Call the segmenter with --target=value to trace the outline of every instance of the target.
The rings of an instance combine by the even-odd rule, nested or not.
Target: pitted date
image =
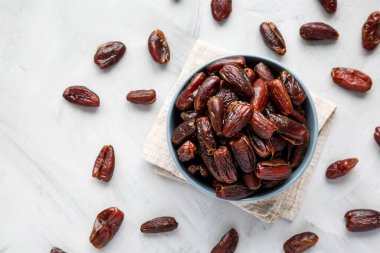
[[[183,121],[187,121],[190,120],[195,119],[200,116],[199,115],[197,112],[193,111],[184,111],[186,112],[181,112],[180,116]]]
[[[337,8],[337,0],[319,0],[321,4],[327,13],[332,14],[336,12]]]
[[[71,86],[67,88],[66,88],[64,92],[63,93],[63,97],[68,101],[71,103],[82,106],[91,107],[99,107],[100,103],[100,100],[97,94],[92,91],[86,87],[84,86]]]
[[[285,116],[278,114],[269,114],[268,116],[269,118],[278,128],[277,132],[281,135],[280,136],[289,142],[294,145],[300,145],[306,142],[309,134],[306,126],[295,121]]]
[[[182,123],[176,127],[172,135],[171,140],[173,144],[178,145],[180,144],[188,138],[195,133],[196,129],[195,121],[196,120],[192,119]]]
[[[219,22],[224,20],[228,18],[232,11],[232,0],[212,0],[211,4],[211,8],[212,14],[214,19]]]
[[[234,56],[236,57],[230,57],[221,59],[214,62],[210,64],[206,67],[206,71],[211,75],[213,75],[220,71],[224,65],[231,64],[237,65],[241,67],[244,67],[246,64],[246,60],[244,57],[238,56]]]
[[[231,154],[227,147],[223,146],[220,146],[214,153],[214,157],[215,163],[219,173],[218,173],[226,184],[231,184],[237,181],[237,171],[234,164]]]
[[[224,105],[222,99],[216,96],[215,96],[211,98],[210,98],[207,104],[209,117],[210,118],[211,124],[216,134],[216,135],[221,136],[223,135],[223,123],[224,109]]]
[[[238,244],[239,238],[238,232],[233,228],[232,228],[224,235],[218,243],[211,251],[211,253],[231,253],[235,252],[236,249]]]
[[[362,28],[362,46],[363,48],[368,50],[372,50],[377,47],[377,46],[380,42],[380,11],[376,11],[370,14],[370,15],[364,24]]]
[[[205,81],[206,77],[206,75],[202,72],[200,72],[194,75],[194,76],[187,85],[185,89],[181,92],[176,101],[176,106],[179,110],[183,111],[192,109],[194,105],[194,99],[197,93],[197,91],[200,85]]]
[[[50,253],[66,253],[66,252],[59,248],[55,247],[51,249]]]
[[[305,40],[313,41],[318,40],[338,40],[339,36],[339,33],[332,27],[324,23],[318,22],[313,22],[302,25],[300,29],[300,36]]]
[[[268,83],[268,85],[269,95],[278,110],[285,115],[289,115],[293,110],[292,102],[284,84],[280,80],[276,79],[275,79]]]
[[[96,64],[100,69],[104,69],[112,66],[116,64],[122,58],[126,51],[126,46],[121,42],[117,41],[113,41],[100,45],[98,48],[94,56],[94,61]]]
[[[140,230],[143,233],[156,233],[169,232],[175,230],[178,226],[178,224],[174,217],[171,217],[166,216],[162,217],[158,217],[153,219],[146,222],[141,225]]]
[[[197,149],[195,145],[190,141],[185,141],[187,142],[183,143],[177,151],[178,156],[180,161],[185,162],[194,159]]]
[[[351,232],[363,232],[373,230],[379,228],[380,228],[380,212],[376,211],[377,210],[363,209],[357,209],[349,211],[345,214],[346,222],[346,229]]]
[[[154,103],[156,100],[156,94],[155,90],[151,89],[149,90],[140,90],[132,91],[127,94],[127,101],[137,104],[143,104],[145,105]]]
[[[97,157],[93,168],[92,176],[96,178],[105,182],[109,182],[111,179],[114,171],[115,161],[114,149],[113,149],[112,145],[104,145]]]
[[[252,190],[248,188],[245,184],[241,183],[227,184],[220,183],[216,184],[216,195],[218,198],[225,199],[240,199],[245,198],[255,193],[255,190]]]
[[[229,142],[229,145],[234,155],[234,157],[241,170],[246,173],[249,173],[253,171],[255,167],[256,163],[256,157],[253,148],[252,144],[248,137],[244,135],[240,134],[234,138]]]
[[[246,73],[240,66],[232,64],[227,64],[223,66],[223,67],[220,71],[220,76],[227,82],[227,86],[232,90],[236,92],[249,98],[253,95],[252,85],[251,82]]]
[[[285,242],[283,248],[285,252],[286,253],[300,253],[316,245],[319,239],[317,235],[311,232],[305,232],[293,236]]]
[[[233,136],[245,127],[251,118],[253,113],[250,104],[249,104],[245,102],[237,101],[239,102],[234,102],[229,105],[226,110],[226,115],[224,121],[224,125],[223,132],[224,136],[228,137],[232,137]]]
[[[210,121],[208,117],[201,117],[196,120],[196,124],[197,134],[199,145],[204,152],[209,156],[213,156],[217,146],[212,129],[212,127]]]
[[[250,121],[250,125],[254,133],[263,139],[270,139],[277,129],[277,126],[265,117],[264,115],[257,111],[254,111],[253,115]]]
[[[350,172],[356,165],[359,161],[357,158],[348,158],[350,159],[340,160],[335,162],[328,167],[326,171],[326,177],[330,179],[335,179],[343,176]]]
[[[170,60],[170,51],[168,43],[166,38],[164,34],[161,30],[157,29],[150,34],[150,35],[148,39],[148,45],[149,51],[154,61],[155,61],[161,64],[165,64],[169,62]]]
[[[283,180],[289,177],[292,172],[291,168],[289,163],[283,160],[270,160],[268,161],[263,161],[258,163],[257,166],[255,173],[258,178],[264,180]]]
[[[280,74],[280,79],[281,81],[284,85],[288,93],[290,98],[294,105],[301,105],[306,99],[306,95],[305,93],[297,81],[291,74],[286,71],[281,71]]]
[[[255,81],[253,85],[254,94],[252,97],[250,102],[254,111],[262,112],[267,104],[269,96],[268,88],[266,83],[260,78]]]
[[[370,90],[372,86],[372,80],[369,76],[362,72],[358,70],[347,68],[333,68],[331,74],[333,81],[340,86],[346,89],[361,92],[365,92]]]
[[[377,144],[380,146],[380,127],[376,127],[375,129],[374,138]]]
[[[189,172],[194,175],[194,174],[199,173],[200,176],[204,178],[209,176],[209,172],[206,166],[202,164],[195,165],[193,164],[189,166],[188,169]]]
[[[215,95],[219,88],[220,80],[220,78],[215,76],[210,76],[204,81],[198,89],[198,91],[194,100],[194,107],[197,112],[201,112],[205,110],[207,107],[207,103],[210,98]]]
[[[260,31],[264,41],[266,45],[279,55],[281,55],[281,56],[286,54],[286,45],[282,35],[275,24],[272,22],[263,22],[260,26]]]
[[[222,88],[216,93],[215,97],[216,96],[221,98],[223,103],[226,108],[230,103],[238,101],[239,99],[238,95],[233,91],[227,88]]]
[[[267,65],[261,62],[255,66],[254,71],[257,73],[258,77],[262,79],[266,83],[271,81],[275,78],[274,77],[271,71]]]

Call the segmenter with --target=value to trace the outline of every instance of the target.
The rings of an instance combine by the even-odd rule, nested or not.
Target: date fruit
[[[286,253],[300,253],[316,245],[319,239],[317,235],[311,232],[305,232],[293,236],[285,242],[283,248],[285,252]]]
[[[320,40],[338,40],[339,38],[339,33],[332,27],[324,23],[320,22],[310,22],[312,23],[307,23],[301,26],[300,31],[300,36],[305,40],[311,41]]]
[[[223,127],[224,105],[222,99],[216,96],[215,96],[211,98],[210,99],[207,104],[208,108],[208,112],[211,123],[212,126],[216,134],[216,135],[221,136],[223,135],[223,131],[222,133]]]
[[[232,11],[232,0],[212,0],[211,3],[211,7],[212,15],[215,20],[219,22],[224,20],[228,18]]]
[[[104,210],[97,215],[90,238],[90,241],[93,246],[99,249],[107,245],[108,242],[112,240],[112,239],[119,229],[121,225],[124,218],[124,213],[116,207],[111,207]]]
[[[355,232],[363,232],[373,230],[379,228],[380,228],[380,212],[374,210],[366,209],[358,209],[349,211],[345,214],[346,222],[346,228],[348,231]]]
[[[195,145],[190,141],[185,141],[187,142],[183,143],[177,151],[178,156],[180,161],[185,162],[189,161],[193,159],[194,159],[197,149]]]
[[[172,135],[171,140],[173,144],[178,145],[180,144],[184,141],[189,137],[195,133],[196,129],[195,121],[196,120],[192,119],[182,123],[176,127]]]
[[[274,181],[279,180],[283,180],[289,177],[292,172],[291,168],[289,163],[283,160],[270,160],[268,161],[263,161],[258,163],[257,166],[255,173],[257,177],[258,178],[264,180],[270,180]]]
[[[293,152],[287,154],[289,155],[291,154],[290,164],[292,169],[296,169],[303,160],[308,148],[309,144],[309,140],[310,138],[308,134],[306,140],[303,144],[295,146]]]
[[[168,43],[166,38],[164,34],[161,30],[157,29],[150,34],[148,41],[148,47],[153,60],[161,64],[165,64],[169,62],[170,60],[170,51]]]
[[[380,11],[376,11],[370,14],[370,15],[364,24],[362,28],[362,46],[363,48],[368,50],[372,50],[377,47],[377,46],[380,42]]]
[[[280,111],[282,113],[285,115],[289,115],[293,110],[292,102],[286,88],[285,87],[281,80],[275,79],[268,83],[269,97],[270,95],[271,100]]]
[[[248,77],[252,84],[255,80],[256,76],[256,74],[253,69],[249,68],[244,68],[244,70],[246,73]]]
[[[369,76],[358,70],[347,68],[333,68],[331,74],[333,81],[340,86],[346,89],[361,92],[365,92],[370,90],[372,86],[372,80]]]
[[[227,82],[226,85],[232,90],[236,92],[249,98],[253,95],[252,85],[246,73],[240,66],[231,64],[228,64],[223,66],[223,67],[220,71],[220,76]]]
[[[224,59],[217,60],[210,64],[206,67],[206,71],[211,75],[213,75],[220,71],[224,65],[231,64],[237,65],[241,67],[247,66],[246,65],[246,60],[244,57],[240,56],[233,56],[235,57],[222,58]]]
[[[92,91],[86,87],[84,86],[71,86],[67,88],[66,88],[64,92],[63,93],[63,97],[68,101],[71,103],[76,104],[81,106],[92,107],[99,107],[100,103],[100,100],[97,94]]]
[[[252,195],[255,191],[248,188],[245,184],[241,183],[227,184],[220,183],[216,184],[216,195],[218,198],[225,199],[242,199]]]
[[[215,95],[219,88],[220,82],[220,78],[215,76],[210,76],[204,81],[198,89],[198,91],[194,100],[194,107],[197,112],[201,112],[205,110],[207,107],[207,103],[210,98]]]
[[[268,88],[266,83],[260,78],[255,81],[253,85],[254,94],[251,99],[250,102],[254,111],[262,112],[267,104],[269,96]]]
[[[232,228],[224,235],[218,243],[211,251],[211,253],[231,253],[235,252],[236,249],[238,244],[239,238],[238,232],[233,228]]]
[[[226,110],[226,114],[224,122],[223,134],[227,137],[231,137],[237,133],[245,127],[251,118],[253,113],[250,104],[249,104],[245,102],[237,101],[239,102],[234,102],[229,105]]]
[[[356,165],[359,161],[357,158],[348,158],[350,159],[340,160],[335,162],[328,167],[326,171],[326,177],[330,179],[335,179],[343,176],[350,172]]]
[[[115,159],[114,150],[112,146],[113,145],[104,145],[97,157],[93,168],[92,176],[96,178],[105,182],[109,182],[111,179],[113,174],[115,163]]]
[[[213,156],[217,146],[212,129],[212,127],[210,121],[208,117],[201,117],[196,119],[196,124],[197,134],[199,145],[204,152],[209,156]]]
[[[197,112],[193,111],[187,111],[185,112],[181,112],[180,116],[183,121],[187,121],[190,120],[195,119],[200,116],[199,115]]]
[[[279,55],[281,55],[281,56],[286,54],[286,45],[282,35],[281,34],[276,25],[272,22],[263,22],[260,26],[260,31],[264,41],[266,45]]]
[[[148,221],[142,224],[140,230],[143,233],[156,233],[169,232],[175,230],[178,226],[178,224],[174,217],[171,217],[165,216],[163,217],[158,217]]]
[[[183,111],[191,109],[193,109],[194,103],[194,99],[197,93],[199,86],[205,81],[206,77],[206,75],[202,72],[200,72],[194,75],[194,76],[187,85],[185,89],[181,92],[176,101],[176,106],[179,110]]]
[[[141,104],[145,105],[154,103],[156,100],[156,94],[155,90],[151,89],[149,90],[137,90],[129,92],[126,97],[127,101],[137,104]]]
[[[250,125],[254,133],[263,139],[270,139],[277,129],[277,126],[265,117],[264,115],[257,111],[254,111],[253,115],[250,121]]]
[[[281,71],[280,74],[280,80],[284,85],[288,93],[290,98],[294,105],[301,105],[306,99],[306,94],[297,81],[291,74],[286,71]]]
[[[198,172],[201,176],[202,177],[207,177],[209,176],[209,172],[207,168],[203,164],[195,165],[193,164],[188,167],[188,171],[192,174],[194,175],[195,174]]]
[[[59,248],[54,247],[54,248],[51,249],[50,253],[67,253]]]
[[[319,0],[321,4],[327,13],[332,14],[336,12],[337,8],[337,0]]]
[[[380,127],[376,127],[375,129],[374,138],[377,144],[380,146]]]
[[[244,135],[240,134],[234,138],[229,142],[229,145],[234,155],[234,157],[241,170],[246,173],[249,173],[253,171],[255,167],[256,163],[256,159],[252,144],[248,137]]]
[[[249,189],[254,190],[260,189],[262,180],[258,178],[257,177],[255,173],[251,172],[252,173],[243,173],[242,178],[243,176],[243,181]]]
[[[104,69],[110,67],[114,65],[122,58],[126,51],[126,46],[121,42],[117,41],[113,41],[100,45],[98,48],[94,56],[94,61],[96,64],[100,69]]]
[[[215,97],[216,96],[221,98],[224,105],[226,107],[231,103],[239,100],[239,98],[237,94],[231,90],[227,88],[222,88],[216,93]]]
[[[270,140],[263,140],[257,136],[253,134],[251,134],[250,137],[251,142],[255,152],[259,157],[264,158],[268,157],[271,153],[272,157],[274,154],[274,148]]]
[[[257,73],[258,77],[262,79],[266,83],[271,81],[275,78],[274,77],[271,71],[267,65],[261,62],[255,66],[254,71]]]
[[[227,147],[223,146],[220,146],[214,153],[214,157],[215,163],[219,173],[218,173],[226,184],[231,184],[237,181],[237,171],[234,164],[231,154]]]
[[[285,116],[278,114],[269,114],[268,116],[269,118],[278,128],[277,132],[281,135],[280,136],[289,142],[294,145],[300,145],[306,142],[309,135],[308,130],[306,126],[295,121]]]

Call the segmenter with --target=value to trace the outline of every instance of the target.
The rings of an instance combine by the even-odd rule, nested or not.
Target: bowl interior
[[[310,142],[309,147],[303,161],[283,185],[275,189],[271,189],[265,192],[258,193],[250,197],[238,200],[228,200],[231,201],[245,201],[254,202],[264,200],[272,197],[287,189],[289,187],[303,174],[310,162],[314,153],[316,147],[318,134],[318,123],[316,109],[310,93],[304,83],[289,69],[277,62],[263,57],[244,55],[238,55],[246,57],[247,66],[254,67],[257,63],[262,62],[269,66],[275,76],[279,75],[280,71],[285,70],[292,74],[302,87],[307,95],[307,99],[304,103],[305,111],[306,111],[307,125],[310,133]],[[182,122],[179,116],[180,112],[175,105],[175,101],[178,96],[192,77],[195,74],[203,70],[209,64],[217,60],[230,57],[236,55],[231,55],[219,58],[205,64],[194,71],[189,77],[180,87],[176,93],[168,109],[167,132],[167,141],[172,158],[175,163],[177,168],[179,168],[181,172],[192,185],[199,190],[204,193],[215,198],[215,191],[211,186],[200,180],[190,173],[188,171],[186,167],[179,160],[176,151],[176,147],[171,142],[171,136],[176,126]]]

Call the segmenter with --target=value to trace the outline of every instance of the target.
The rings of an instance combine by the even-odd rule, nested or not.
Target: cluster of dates
[[[199,72],[192,78],[176,100],[178,115],[183,121],[175,129],[171,136],[172,143],[176,146],[179,159],[187,166],[190,173],[195,174],[215,187],[217,196],[221,198],[232,199],[244,198],[261,191],[281,185],[292,173],[302,161],[309,145],[309,132],[306,125],[305,112],[303,106],[307,96],[295,78],[286,71],[281,71],[278,78],[274,77],[268,66],[261,62],[249,69],[244,57],[237,56],[218,60],[206,67],[204,72]]]

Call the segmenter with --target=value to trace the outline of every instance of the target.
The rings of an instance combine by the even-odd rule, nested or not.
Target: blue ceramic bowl
[[[281,70],[285,70],[294,76],[307,95],[307,98],[304,104],[307,120],[307,125],[310,132],[310,143],[306,154],[302,162],[283,185],[277,188],[242,199],[236,200],[229,200],[227,201],[250,202],[262,201],[271,198],[287,189],[297,181],[303,174],[310,163],[316,148],[318,135],[318,122],[316,109],[310,93],[305,85],[300,78],[287,68],[278,62],[267,58],[249,55],[240,55],[239,56],[245,56],[248,66],[253,66],[260,62],[262,62],[269,66],[276,77]],[[188,181],[197,189],[205,194],[218,199],[215,194],[215,190],[209,185],[201,181],[188,172],[187,168],[179,160],[176,151],[176,149],[171,142],[171,137],[175,128],[181,121],[179,115],[180,113],[175,104],[176,99],[186,85],[195,74],[205,69],[206,66],[215,61],[237,55],[229,55],[229,56],[218,58],[201,66],[194,71],[180,87],[173,98],[168,110],[167,125],[167,142],[171,156],[177,167]]]

